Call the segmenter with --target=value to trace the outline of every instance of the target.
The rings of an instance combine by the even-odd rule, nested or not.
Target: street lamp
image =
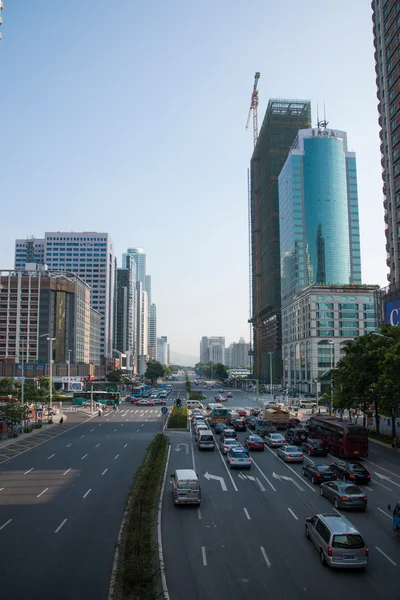
[[[332,376],[332,371],[334,367],[334,343],[332,340],[328,340],[328,345],[330,343],[332,352],[331,353],[331,368],[330,377],[331,375],[330,382],[330,395],[329,412],[329,416],[331,416],[332,412],[332,397],[333,393]]]
[[[270,351],[267,353],[269,354],[269,358],[270,374],[270,393],[272,397],[272,384],[272,357],[273,353],[274,352]]]
[[[70,349],[66,352],[68,352],[68,362],[67,360],[68,370],[67,374],[68,376],[68,393],[70,390],[70,354],[74,351]]]
[[[48,342],[49,342],[49,419],[50,417],[50,411],[52,407],[52,363],[53,365],[52,355],[53,351],[52,350],[52,346],[53,340],[54,342],[56,338],[52,338],[49,333],[42,334],[42,335],[38,337],[46,337]]]

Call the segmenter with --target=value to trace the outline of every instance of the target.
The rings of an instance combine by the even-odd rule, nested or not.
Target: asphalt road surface
[[[45,435],[35,434],[17,445],[0,447],[0,596],[5,599],[20,600],[35,599],[48,600],[99,600],[108,598],[110,579],[116,543],[128,492],[135,472],[142,461],[149,443],[156,432],[162,429],[161,407],[138,407],[124,402],[117,411],[110,410],[101,417],[92,417],[86,412],[66,412],[68,418],[65,424],[52,426]],[[183,383],[174,385],[168,405],[185,389]]]
[[[304,519],[319,512],[335,512],[333,505],[319,494],[319,488],[302,476],[300,464],[285,465],[276,455],[276,451],[267,448],[262,453],[252,453],[253,465],[250,471],[230,470],[220,452],[199,451],[190,433],[170,433],[172,445],[168,475],[178,468],[195,468],[203,490],[201,508],[172,505],[170,477],[166,482],[163,501],[162,534],[168,588],[171,600],[215,598],[222,600],[235,598],[282,600],[319,599],[330,600],[360,598],[379,600],[400,598],[399,578],[400,556],[400,542],[394,534],[387,505],[398,501],[400,489],[400,456],[391,450],[371,443],[370,456],[365,463],[372,476],[372,483],[366,487],[368,495],[368,509],[366,513],[349,513],[342,511],[365,536],[370,552],[370,564],[364,572],[336,571],[320,565],[318,551],[304,536]],[[226,406],[254,406],[254,395],[233,391],[234,397]],[[332,462],[329,458],[311,458],[317,462]],[[206,394],[212,397],[219,389],[213,389]],[[248,433],[238,433],[242,442]]]

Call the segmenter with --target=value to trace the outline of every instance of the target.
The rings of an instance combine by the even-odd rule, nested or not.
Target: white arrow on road
[[[390,478],[387,476],[381,474],[377,472],[374,472],[374,474],[378,476],[381,479],[385,480],[398,487],[400,487],[400,484],[399,484],[395,482]]]
[[[274,472],[273,471],[273,476],[275,479],[287,481],[291,481],[300,491],[304,491],[304,489],[292,478],[287,476],[279,475]]]
[[[181,446],[184,446],[186,451],[186,454],[189,454],[189,449],[188,444],[184,443],[179,443],[175,449],[177,452],[181,451]]]
[[[208,480],[212,479],[214,480],[218,480],[220,483],[223,491],[227,491],[227,487],[225,483],[224,478],[220,476],[216,476],[212,475],[207,472],[204,475],[204,477]]]

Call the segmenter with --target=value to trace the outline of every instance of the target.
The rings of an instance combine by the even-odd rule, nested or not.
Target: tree
[[[0,392],[1,394],[10,395],[13,393],[15,385],[14,380],[12,377],[5,377],[1,379],[0,380]]]
[[[390,338],[395,341],[391,343],[380,365],[381,371],[378,381],[377,390],[380,397],[380,404],[383,414],[391,417],[392,438],[396,437],[396,419],[400,414],[400,381],[399,377],[400,369],[400,341],[392,337]]]
[[[228,375],[226,367],[221,363],[217,363],[215,366],[215,376],[220,378],[221,379],[228,379]]]
[[[154,381],[164,376],[165,372],[165,368],[164,367],[159,361],[151,360],[147,362],[147,366],[145,374],[145,377],[150,380],[153,385]]]
[[[115,369],[113,370],[108,372],[107,375],[107,380],[111,382],[122,383],[123,381],[124,375],[124,371],[121,369]]]

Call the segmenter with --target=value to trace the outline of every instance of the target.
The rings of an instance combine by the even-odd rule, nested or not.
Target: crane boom
[[[255,148],[258,138],[258,92],[257,87],[259,78],[261,73],[257,72],[255,74],[250,106],[247,120],[246,125],[246,129],[247,131],[250,121],[251,111],[253,111],[253,136],[254,146]]]

